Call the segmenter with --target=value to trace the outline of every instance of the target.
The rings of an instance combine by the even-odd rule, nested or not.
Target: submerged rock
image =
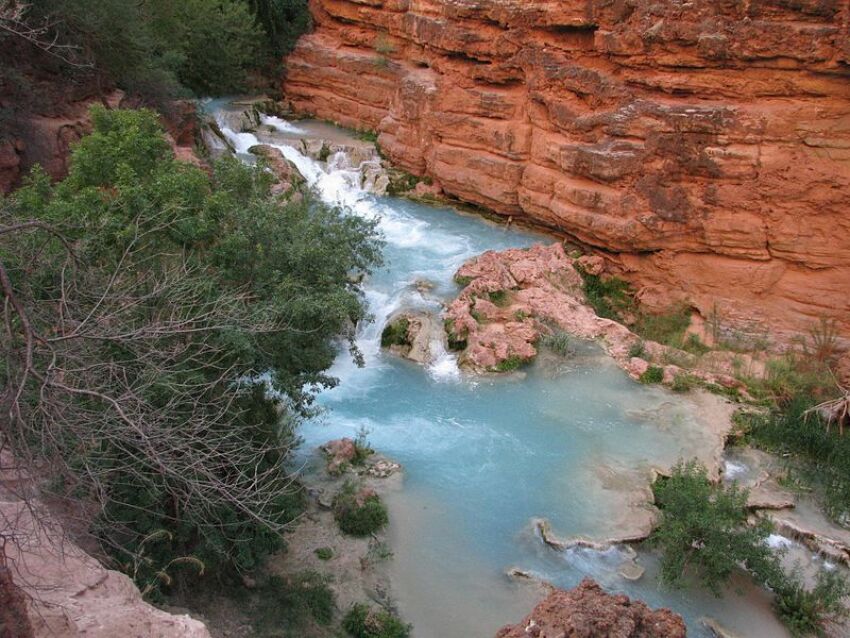
[[[651,610],[644,602],[634,601],[624,595],[607,594],[594,580],[585,579],[579,586],[569,591],[555,590],[546,598],[519,624],[504,627],[496,634],[496,638],[564,638],[684,638],[686,634],[685,624],[681,617],[668,609]]]
[[[700,623],[707,629],[717,638],[743,638],[737,634],[732,632],[724,627],[723,625],[713,618],[709,617],[704,617],[700,619]]]
[[[564,551],[575,548],[583,548],[598,551],[605,551],[616,545],[627,543],[632,543],[644,540],[651,534],[652,528],[651,524],[647,525],[642,529],[629,533],[613,536],[600,540],[596,540],[580,537],[561,538],[554,533],[548,520],[541,518],[536,518],[531,521],[532,526],[544,544],[558,551]]]

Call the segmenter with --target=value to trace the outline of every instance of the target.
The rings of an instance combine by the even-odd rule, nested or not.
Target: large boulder
[[[667,609],[652,610],[643,602],[632,600],[627,596],[608,594],[592,579],[585,579],[579,586],[571,590],[553,590],[520,624],[504,627],[496,634],[496,638],[686,638],[686,626],[681,617]]]

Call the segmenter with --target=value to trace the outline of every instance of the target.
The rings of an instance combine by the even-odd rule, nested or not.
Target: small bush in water
[[[563,331],[557,331],[541,338],[541,344],[542,346],[563,357],[572,355],[574,352],[570,335]]]
[[[512,355],[495,366],[495,371],[502,372],[511,372],[516,370],[523,366],[528,361],[517,355]]]
[[[374,494],[370,495],[358,502],[357,488],[351,483],[347,483],[336,497],[333,504],[334,516],[341,530],[347,534],[360,537],[369,535],[383,528],[388,522],[388,513],[386,507],[378,495]]]
[[[680,585],[686,572],[694,572],[706,586],[718,596],[734,570],[743,569],[757,582],[775,593],[774,607],[778,616],[795,636],[822,635],[826,623],[844,618],[848,614],[842,600],[850,593],[850,585],[845,578],[836,572],[821,572],[814,587],[808,590],[797,572],[785,573],[778,554],[771,549],[766,541],[773,528],[771,522],[763,518],[751,522],[747,502],[748,493],[734,485],[727,487],[711,483],[704,467],[694,460],[674,467],[670,478],[658,480],[653,487],[656,502],[662,514],[659,524],[649,540],[662,551],[661,570],[662,580],[671,585]]]
[[[411,627],[390,612],[382,610],[374,610],[364,604],[355,604],[346,615],[343,621],[343,628],[354,638],[408,638]]]

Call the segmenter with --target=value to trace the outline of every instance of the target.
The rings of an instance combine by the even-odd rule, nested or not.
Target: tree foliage
[[[298,38],[311,27],[311,21],[307,0],[247,0],[258,23],[266,34],[272,55],[277,58],[290,52]]]
[[[209,569],[228,564],[249,569],[280,543],[279,531],[298,513],[299,497],[284,465],[295,442],[298,418],[311,413],[315,392],[336,382],[325,373],[337,353],[337,337],[345,338],[354,355],[353,330],[367,315],[353,275],[368,271],[381,260],[374,225],[309,200],[291,204],[270,197],[270,175],[226,158],[210,174],[174,159],[153,112],[95,109],[92,114],[94,130],[73,152],[68,178],[54,187],[39,169],[2,207],[0,226],[0,269],[5,305],[2,370],[2,435],[19,459],[48,477],[57,494],[94,505],[93,530],[121,565],[146,582],[168,579],[159,570],[176,557],[195,557]]]
[[[740,563],[752,570],[764,570],[764,566],[772,560],[772,553],[765,540],[772,530],[768,521],[762,519],[754,526],[747,525],[746,492],[733,485],[724,489],[710,483],[704,468],[695,461],[675,465],[670,477],[657,482],[654,487],[656,502],[662,513],[662,520],[651,538],[662,550],[662,578],[669,584],[678,584],[687,569],[693,570],[713,592],[719,593],[721,587]]]
[[[710,590],[719,595],[723,586],[736,569],[742,569],[775,594],[774,606],[779,617],[795,635],[820,634],[827,622],[844,617],[847,612],[842,601],[850,592],[848,581],[837,573],[821,572],[814,588],[807,588],[799,572],[786,573],[781,565],[780,556],[766,543],[773,526],[766,519],[748,520],[747,492],[734,485],[727,487],[714,484],[709,480],[705,468],[695,461],[675,465],[670,477],[659,481],[653,486],[656,502],[663,515],[650,540],[662,551],[661,570],[662,580],[671,585],[680,585],[686,572],[695,573]]]
[[[101,83],[114,83],[124,90],[159,102],[189,91],[197,95],[221,95],[245,90],[247,76],[254,70],[271,68],[311,25],[306,0],[143,0],[139,3],[120,0],[41,0],[36,3],[12,3],[0,1],[0,42],[5,36],[27,42],[51,59],[64,61],[67,70],[82,76],[94,74]],[[9,59],[9,65],[20,64],[22,60]]]

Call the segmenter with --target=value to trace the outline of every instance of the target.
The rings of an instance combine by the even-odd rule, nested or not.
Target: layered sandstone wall
[[[506,215],[531,218],[606,252],[635,284],[646,302],[657,307],[682,298],[707,317],[716,311],[724,325],[739,329],[764,321],[776,331],[805,332],[819,317],[833,317],[850,336],[850,2],[845,0],[358,0],[311,0],[316,32],[302,38],[288,62],[284,91],[296,109],[352,127],[378,130],[380,145],[392,161],[416,174],[431,176],[450,194]]]

